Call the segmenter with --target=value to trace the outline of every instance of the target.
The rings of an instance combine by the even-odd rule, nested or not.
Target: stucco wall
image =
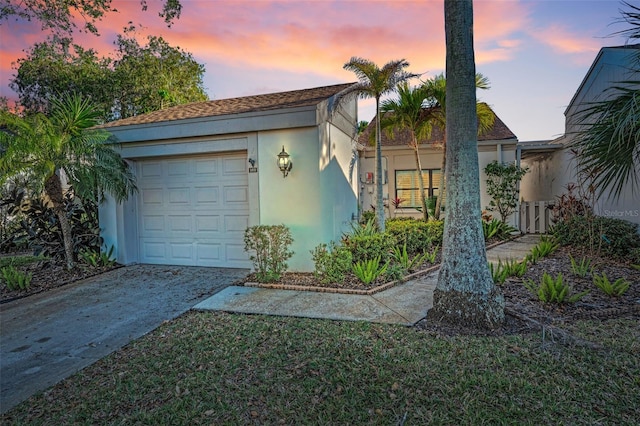
[[[260,224],[269,225],[284,224],[290,228],[294,241],[291,248],[295,253],[288,263],[290,271],[312,271],[314,267],[310,251],[321,243],[339,239],[342,232],[348,228],[350,219],[357,211],[357,199],[354,185],[349,183],[349,164],[351,156],[351,142],[348,136],[326,123],[317,128],[297,129],[273,132],[259,132],[258,137],[258,151],[260,206]],[[286,151],[290,154],[294,167],[285,179],[276,165],[276,157],[284,145]],[[326,132],[331,132],[330,142],[326,136]]]

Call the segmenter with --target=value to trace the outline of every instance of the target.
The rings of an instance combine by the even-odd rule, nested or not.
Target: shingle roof
[[[233,98],[190,103],[152,112],[107,123],[101,126],[102,128],[155,123],[186,119],[218,116],[299,107],[315,105],[349,87],[354,83],[341,84],[307,89]]]
[[[500,118],[496,115],[494,124],[491,130],[477,137],[479,141],[502,140],[517,139],[516,135],[508,128]],[[382,146],[397,146],[406,145],[410,142],[411,138],[409,130],[396,131],[391,139],[388,135],[386,131],[382,130]],[[433,126],[430,139],[421,139],[418,143],[423,144],[443,145],[444,140],[444,133],[438,126]],[[370,146],[371,135],[375,128],[377,117],[374,116],[368,126],[359,136],[359,143],[364,146]],[[427,110],[425,108],[425,115]]]

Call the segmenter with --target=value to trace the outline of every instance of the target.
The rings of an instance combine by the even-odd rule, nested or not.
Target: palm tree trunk
[[[376,164],[375,168],[376,178],[376,212],[378,228],[381,233],[385,233],[385,216],[383,198],[383,185],[382,162],[381,135],[380,99],[379,95],[376,99],[376,155]]]
[[[62,187],[60,178],[58,174],[54,173],[45,181],[45,192],[52,203],[52,207],[59,221],[62,234],[67,269],[72,269],[74,266],[72,235],[71,227],[67,217],[64,205],[64,201]]]
[[[416,168],[418,175],[418,183],[420,194],[420,198],[422,206],[423,212],[423,218],[426,222],[429,217],[428,209],[427,208],[427,204],[422,176],[422,170],[417,139],[413,133],[413,145],[416,164]]]
[[[442,206],[442,201],[444,197],[446,189],[446,180],[445,176],[446,164],[446,130],[444,133],[443,150],[441,166],[441,175],[439,191],[436,201],[435,209],[434,214],[435,219],[440,219],[440,214]]]
[[[447,197],[441,266],[433,301],[433,308],[428,311],[428,320],[468,326],[480,329],[492,329],[500,326],[504,320],[504,298],[495,285],[487,265],[486,251],[480,217],[480,190],[477,142],[477,121],[475,79],[475,66],[473,46],[473,13],[472,0],[445,0],[446,66],[447,83],[446,90],[446,107],[447,161],[445,173],[449,186]]]

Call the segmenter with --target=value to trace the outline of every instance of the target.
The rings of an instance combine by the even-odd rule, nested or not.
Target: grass
[[[10,256],[0,257],[0,268],[7,266],[11,266],[18,267],[23,266],[40,261],[46,258],[41,256],[23,255],[17,255],[15,256]]]
[[[580,322],[571,326],[574,333],[605,346],[599,350],[566,346],[543,339],[540,333],[499,337],[436,337],[414,328],[376,324],[203,312],[189,312],[39,395],[29,399],[1,418],[3,424],[143,424],[147,425],[326,424],[536,424],[633,424],[640,416],[640,331],[635,320]]]

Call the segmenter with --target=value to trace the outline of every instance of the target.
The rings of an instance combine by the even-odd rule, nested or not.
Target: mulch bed
[[[532,330],[532,325],[522,318],[529,318],[541,324],[560,325],[583,319],[605,320],[615,318],[627,317],[640,319],[640,272],[627,265],[566,248],[561,248],[550,256],[529,267],[524,277],[519,279],[509,278],[501,287],[506,303],[506,320],[503,328],[485,333],[494,335],[520,333]],[[10,291],[4,286],[0,286],[0,303],[54,289],[63,285],[103,273],[118,266],[99,268],[90,268],[86,266],[78,266],[70,271],[60,265],[44,261],[31,264],[25,268],[34,275],[29,289],[25,291]],[[321,284],[312,273],[285,273],[274,288],[301,288],[313,291],[371,294],[398,283],[386,283],[381,280],[365,286],[354,276],[350,276],[341,284]],[[590,293],[574,304],[542,304],[523,284],[524,280],[530,279],[538,283],[545,271],[555,277],[558,273],[562,273],[566,281],[570,283],[574,293],[589,289]],[[622,278],[632,283],[629,289],[622,297],[609,297],[593,285],[591,277],[581,278],[572,274],[569,253],[578,260],[585,256],[590,259],[598,273],[605,272],[611,281]],[[478,334],[478,330],[469,330],[464,327],[430,323],[422,320],[416,327],[441,335]],[[255,282],[255,275],[249,275],[246,282]],[[420,272],[425,273],[424,269],[435,265],[425,264]]]

